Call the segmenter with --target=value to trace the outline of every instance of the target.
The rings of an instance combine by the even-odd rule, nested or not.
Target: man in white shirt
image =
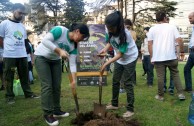
[[[151,62],[154,63],[155,68],[156,70],[158,81],[158,94],[154,97],[157,99],[163,101],[164,99],[164,93],[163,88],[164,84],[164,80],[165,70],[167,66],[170,70],[171,71],[175,87],[176,87],[178,95],[178,98],[181,100],[185,100],[185,96],[184,96],[178,69],[178,58],[175,52],[175,44],[178,43],[178,45],[181,45],[182,40],[180,37],[180,35],[176,27],[165,22],[167,18],[166,15],[164,12],[161,11],[156,13],[156,21],[159,23],[149,29],[148,40],[148,46],[151,59]]]
[[[184,68],[184,72],[185,84],[185,91],[190,92],[192,91],[192,83],[191,70],[194,65],[194,25],[192,28],[192,33],[189,44],[189,51],[190,53],[186,64]],[[190,13],[188,17],[191,24],[194,24],[194,12]]]
[[[28,83],[28,71],[27,56],[24,39],[25,40],[27,38],[25,26],[20,22],[23,18],[25,9],[24,5],[17,3],[13,5],[13,15],[10,19],[2,21],[0,25],[0,46],[3,47],[4,51],[3,56],[4,68],[3,72],[5,81],[7,104],[11,104],[15,103],[13,89],[13,82],[15,70],[16,66],[18,68],[17,69],[21,84],[24,94],[26,98],[38,98],[38,97],[34,95]]]

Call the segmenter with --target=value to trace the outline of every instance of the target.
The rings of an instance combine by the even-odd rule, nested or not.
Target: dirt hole
[[[79,126],[140,126],[140,124],[137,119],[129,119],[127,120],[121,117],[116,114],[110,112],[106,112],[105,118],[104,116],[103,118],[99,116],[94,114],[93,111],[89,111],[91,112],[83,113],[79,113],[76,118],[71,120],[71,124]]]

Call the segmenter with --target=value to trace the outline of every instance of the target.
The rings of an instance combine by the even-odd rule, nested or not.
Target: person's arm
[[[108,65],[116,61],[121,58],[123,54],[120,52],[118,52],[115,56],[107,61],[101,66],[100,70],[101,74],[103,74],[106,67]]]
[[[68,58],[69,56],[69,55],[65,50],[61,49],[54,44],[54,40],[55,42],[53,35],[51,33],[47,33],[47,34],[42,41],[42,44],[46,47],[50,49],[56,53],[63,58]]]
[[[70,54],[69,59],[69,64],[72,77],[71,87],[74,88],[76,87],[76,70],[77,72],[76,65],[76,55],[74,54]]]
[[[149,40],[151,41],[148,41],[148,50],[150,55],[150,59],[152,59],[153,53],[153,40]]]
[[[176,39],[176,44],[177,42],[176,46],[177,44],[176,49],[178,60],[180,57],[180,52],[182,56],[183,54],[184,56],[184,43],[182,39],[182,37],[181,39],[180,37]]]
[[[100,54],[105,53],[108,51],[111,46],[110,42],[109,44],[108,42],[105,47],[100,51]]]
[[[0,47],[4,48],[3,47],[3,39],[4,38],[0,37]]]

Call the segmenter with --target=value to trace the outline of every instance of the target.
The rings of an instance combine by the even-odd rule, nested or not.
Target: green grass
[[[135,114],[133,118],[137,119],[141,122],[142,126],[188,126],[190,125],[187,120],[187,118],[191,97],[189,93],[185,93],[187,99],[184,101],[179,101],[177,97],[176,92],[174,96],[172,96],[167,93],[165,95],[165,101],[163,102],[159,101],[154,98],[157,92],[157,79],[155,73],[154,81],[154,85],[152,89],[147,87],[145,77],[141,76],[143,72],[141,63],[137,63],[137,86],[135,86]],[[5,104],[5,99],[4,97],[5,91],[0,91],[0,126],[47,126],[43,119],[43,115],[40,103],[40,99],[26,99],[22,96],[15,97],[16,103],[12,105]],[[75,118],[74,110],[75,106],[74,102],[69,85],[69,82],[67,78],[67,74],[65,72],[63,75],[62,89],[61,102],[62,110],[70,112],[70,116],[66,118],[60,119],[60,126],[71,126],[70,123],[71,119]],[[77,89],[78,96],[79,98],[80,112],[87,112],[93,110],[93,103],[98,101],[98,87],[94,86],[94,87],[87,86],[79,86]],[[112,76],[110,73],[108,76],[108,86],[103,86],[103,96],[102,100],[103,104],[110,103],[111,97],[111,81]],[[120,94],[119,101],[120,109],[115,111],[114,112],[120,115],[127,110],[125,109],[126,99],[126,94]],[[35,73],[36,82],[31,87],[35,94],[40,94],[40,84],[36,72]],[[179,68],[183,89],[184,87],[184,74],[183,72],[184,64],[180,63]],[[167,86],[169,83],[169,71],[168,74],[168,79]]]

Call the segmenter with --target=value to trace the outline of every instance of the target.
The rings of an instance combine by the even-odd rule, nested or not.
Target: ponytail
[[[124,24],[124,20],[122,14],[121,15],[120,11],[116,11],[112,13],[107,16],[105,20],[105,25],[109,27],[116,27],[117,29],[117,33],[119,36],[120,43],[118,44],[120,45],[124,44],[126,41],[126,36]],[[109,41],[110,39],[113,35],[110,33],[109,34]]]

